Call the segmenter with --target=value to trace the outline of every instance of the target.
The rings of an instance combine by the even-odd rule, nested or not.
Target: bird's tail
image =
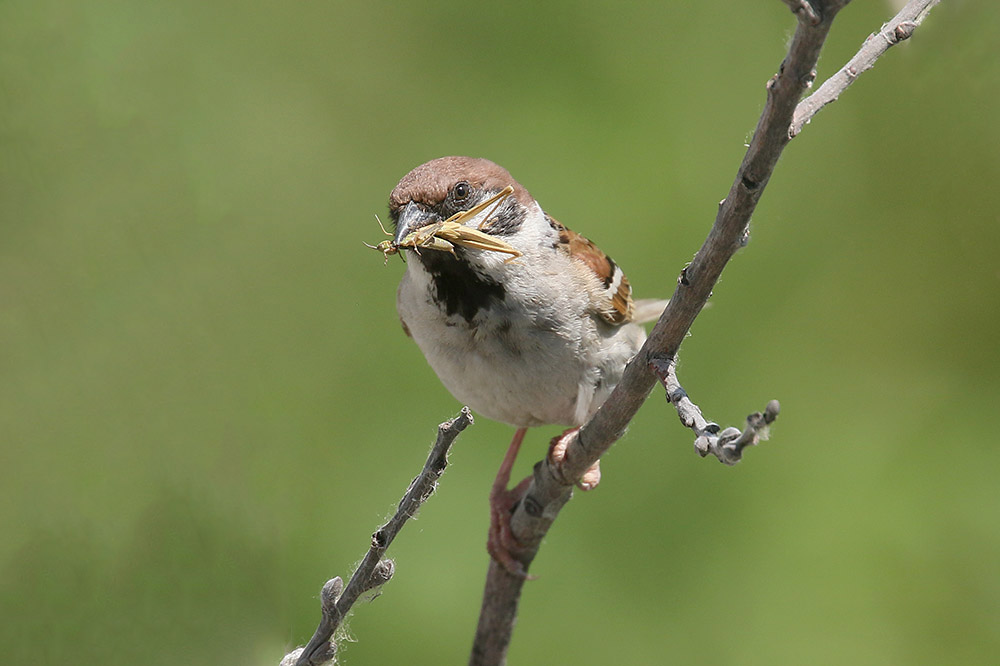
[[[658,319],[668,303],[670,299],[638,299],[634,301],[633,320],[636,323],[643,324]]]

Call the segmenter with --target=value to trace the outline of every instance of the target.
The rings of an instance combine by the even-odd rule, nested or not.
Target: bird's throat
[[[430,275],[432,284],[432,296],[438,306],[449,316],[456,315],[460,316],[470,324],[479,312],[503,301],[506,295],[506,291],[503,285],[476,271],[468,261],[444,252],[424,252],[414,259],[421,262]],[[463,252],[459,247],[458,252]]]

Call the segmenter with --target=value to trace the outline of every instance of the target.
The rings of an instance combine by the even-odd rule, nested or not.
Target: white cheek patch
[[[551,233],[551,229],[546,221],[544,213],[537,202],[533,202],[526,212],[525,218],[516,234],[520,243],[525,244],[531,243],[541,245],[547,239],[547,235]]]

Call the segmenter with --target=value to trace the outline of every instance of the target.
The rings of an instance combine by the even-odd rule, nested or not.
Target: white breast
[[[448,315],[435,300],[431,276],[418,259],[411,257],[397,293],[397,309],[402,320],[443,384],[456,399],[487,417],[519,427],[557,424],[576,426],[583,424],[609,395],[626,365],[645,339],[645,331],[636,324],[612,327],[591,314],[586,289],[567,287],[566,280],[571,259],[560,254],[543,262],[533,261],[530,255],[505,264],[500,257],[486,259],[506,290],[503,301],[478,312],[469,322],[459,314]]]

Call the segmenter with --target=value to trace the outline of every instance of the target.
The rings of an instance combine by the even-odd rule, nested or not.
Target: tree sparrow
[[[404,332],[414,339],[438,377],[455,398],[485,416],[518,428],[491,491],[490,555],[511,572],[523,575],[524,569],[516,557],[518,545],[509,531],[510,513],[526,490],[530,477],[513,490],[507,490],[510,472],[527,428],[553,423],[572,427],[551,443],[550,456],[559,457],[570,437],[598,410],[621,377],[625,366],[647,337],[640,323],[657,318],[667,301],[633,301],[629,282],[615,262],[592,243],[546,214],[535,199],[501,167],[488,160],[466,157],[444,157],[427,162],[408,173],[391,192],[389,208],[395,238],[379,246],[386,254],[406,249],[410,257],[397,292],[397,308]],[[578,484],[585,490],[596,486],[600,470],[595,466]]]

